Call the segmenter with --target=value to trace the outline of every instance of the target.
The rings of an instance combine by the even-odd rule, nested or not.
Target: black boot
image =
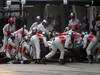
[[[40,59],[36,59],[35,62],[35,64],[41,64],[41,60]]]
[[[35,59],[34,62],[34,64],[37,64],[37,59]]]
[[[61,65],[65,64],[65,63],[64,59],[60,59],[59,62],[59,64],[63,64]]]
[[[34,64],[37,64],[37,59],[35,59],[34,62]]]
[[[28,60],[24,60],[23,63],[24,64],[30,64],[32,62]]]
[[[37,64],[41,64],[41,59],[37,59]]]
[[[48,64],[46,63],[47,59],[44,57],[43,59],[42,57],[42,63],[44,64]]]
[[[88,57],[88,63],[92,64],[93,62],[93,57],[94,56],[90,55]]]
[[[20,64],[22,63],[18,60],[14,60],[13,63],[14,64]]]

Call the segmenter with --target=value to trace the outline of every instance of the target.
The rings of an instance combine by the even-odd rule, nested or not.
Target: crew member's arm
[[[7,36],[8,24],[4,26],[3,30],[3,34]]]

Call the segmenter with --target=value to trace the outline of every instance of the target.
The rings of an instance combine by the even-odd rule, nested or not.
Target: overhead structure
[[[43,3],[41,4],[49,3],[53,4],[51,3],[56,4],[66,4],[71,5],[72,4],[79,5],[83,5],[87,4],[99,6],[100,4],[100,0],[26,0],[26,5],[30,5],[38,3]],[[5,5],[7,0],[0,0],[0,6],[4,6]],[[12,2],[12,4],[20,4],[20,1],[22,0],[11,0]]]
[[[27,4],[38,3],[48,3],[61,4],[68,4],[71,5],[69,4],[82,5],[88,4],[93,5],[100,5],[100,0],[26,0]]]
[[[63,4],[66,5],[68,4],[68,0],[63,0]]]

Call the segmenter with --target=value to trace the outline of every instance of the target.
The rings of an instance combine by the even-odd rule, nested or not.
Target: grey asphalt
[[[51,63],[46,65],[40,64],[0,64],[0,75],[100,75],[100,64],[95,64],[81,63],[69,63],[64,65],[60,65],[57,63]]]

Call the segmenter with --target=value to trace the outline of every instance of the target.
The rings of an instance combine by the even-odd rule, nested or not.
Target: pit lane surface
[[[95,64],[81,63],[69,63],[64,65],[60,65],[57,63],[51,63],[46,65],[42,64],[0,64],[0,75],[100,75],[100,64]]]

